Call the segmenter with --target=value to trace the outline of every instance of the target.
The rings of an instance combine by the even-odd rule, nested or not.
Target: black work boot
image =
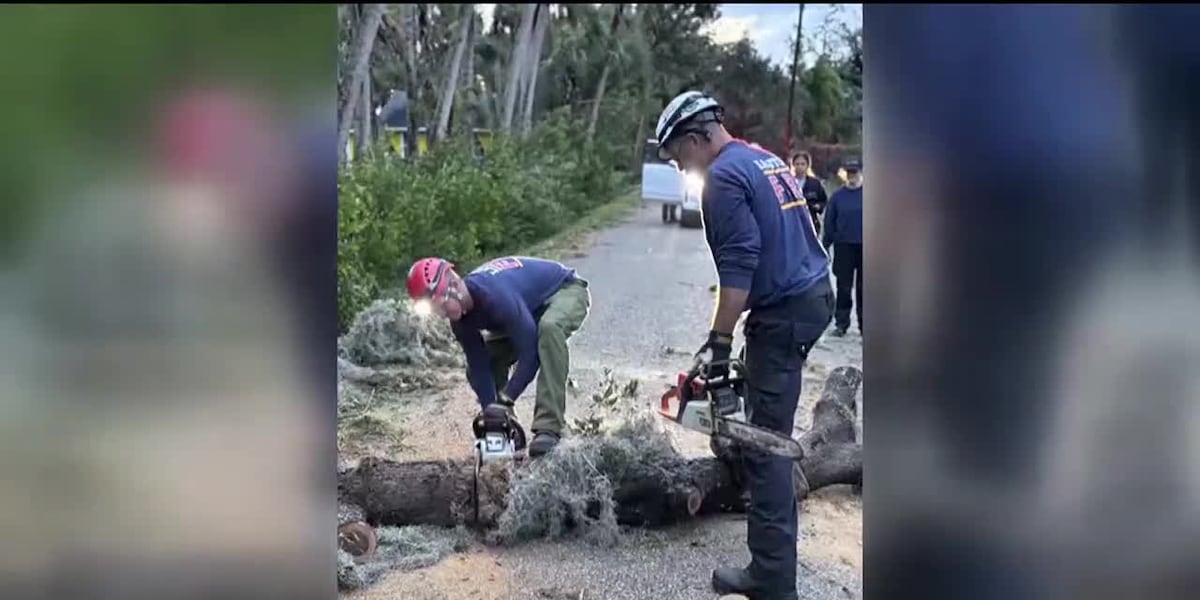
[[[754,580],[746,569],[726,567],[721,567],[714,570],[712,576],[712,587],[715,592],[722,595],[731,594],[739,594],[745,596],[750,600],[797,600],[798,596],[794,589],[779,593],[772,594],[763,588]]]
[[[832,333],[833,336],[841,338],[841,337],[845,337],[848,327],[837,326]]]
[[[558,444],[560,437],[557,433],[546,431],[538,431],[529,446],[528,455],[532,458],[536,458],[544,455],[548,453]]]

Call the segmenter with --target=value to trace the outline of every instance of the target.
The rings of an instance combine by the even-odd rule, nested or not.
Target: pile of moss
[[[413,310],[413,304],[407,300],[379,299],[357,314],[346,334],[339,339],[338,356],[358,366],[373,368],[400,365],[418,367],[457,367],[463,364],[461,352],[445,320],[416,314]]]

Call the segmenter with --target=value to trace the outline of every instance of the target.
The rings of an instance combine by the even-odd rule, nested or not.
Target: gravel
[[[712,568],[722,565],[742,566],[748,562],[749,554],[745,547],[745,518],[730,517],[711,518],[662,531],[631,532],[625,542],[616,548],[603,548],[582,543],[566,544],[546,542],[532,543],[507,551],[506,563],[513,572],[512,580],[520,582],[513,599],[560,597],[596,599],[660,599],[677,600],[716,597],[709,587]],[[798,566],[798,585],[801,598],[816,600],[862,598],[861,583],[850,569],[838,566],[809,564],[802,560]]]
[[[592,298],[591,314],[572,340],[572,378],[581,392],[568,399],[568,419],[585,416],[591,392],[601,383],[604,369],[610,367],[616,380],[640,379],[646,397],[656,397],[688,363],[706,336],[714,304],[715,273],[702,231],[661,224],[658,205],[649,203],[621,225],[600,233],[586,256],[566,261],[588,280]],[[684,599],[716,597],[708,588],[712,568],[722,565],[741,566],[748,562],[744,518],[734,516],[698,522],[657,532],[636,531],[616,548],[597,547],[583,542],[536,542],[505,550],[506,565],[519,583],[514,599],[576,598],[597,599]],[[854,331],[845,338],[824,337],[811,353],[796,426],[805,428],[825,374],[838,365],[851,364],[861,368],[861,340]],[[856,571],[842,564],[801,560],[797,570],[801,598],[862,598],[862,583]],[[684,454],[708,454],[707,438],[699,433],[673,432]],[[533,402],[518,402],[518,413],[523,422],[531,421]],[[533,385],[521,399],[533,399]]]

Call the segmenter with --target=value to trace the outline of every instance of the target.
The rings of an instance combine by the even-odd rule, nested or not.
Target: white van
[[[669,223],[676,220],[676,211],[682,227],[697,228],[701,226],[700,202],[703,185],[703,177],[698,174],[681,172],[674,161],[664,162],[658,157],[658,145],[656,140],[650,138],[644,147],[641,191],[642,199],[662,203],[662,223]]]

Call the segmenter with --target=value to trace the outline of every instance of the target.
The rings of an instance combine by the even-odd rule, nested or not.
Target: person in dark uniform
[[[843,166],[846,173],[846,185],[834,192],[829,202],[823,238],[823,243],[827,249],[833,247],[833,274],[836,281],[837,295],[834,336],[843,337],[849,328],[851,308],[856,309],[860,335],[862,331],[863,232],[862,217],[863,212],[862,163],[856,159],[849,159]],[[851,293],[852,288],[854,295],[852,300]]]
[[[744,309],[750,311],[745,323],[746,404],[750,422],[791,436],[801,385],[803,365],[809,350],[830,324],[834,299],[829,277],[829,259],[813,227],[805,198],[787,163],[762,148],[733,138],[722,125],[723,110],[713,98],[692,90],[676,97],[664,110],[655,128],[662,155],[677,160],[686,169],[706,172],[701,206],[706,239],[719,277],[720,292],[710,333],[697,355],[706,359],[715,378],[727,372],[735,327]],[[750,497],[747,532],[751,561],[745,569],[724,567],[713,570],[712,589],[721,594],[739,593],[757,600],[797,599],[796,577],[797,508],[793,482],[793,460],[748,449],[740,450]]]
[[[821,232],[822,222],[822,216],[828,201],[827,193],[819,178],[811,175],[811,167],[812,163],[811,156],[807,151],[797,151],[792,154],[790,162],[793,175],[797,180],[812,217],[813,224],[819,236]]]
[[[567,425],[565,417],[570,360],[568,341],[586,320],[592,302],[587,283],[575,270],[552,260],[511,255],[489,261],[461,277],[445,259],[430,257],[416,261],[409,270],[407,285],[411,299],[428,302],[431,311],[450,320],[452,331],[463,350],[467,361],[467,378],[482,408],[475,421],[480,424],[486,419],[512,423],[519,431],[513,440],[519,450],[524,447],[524,434],[513,413],[515,402],[535,378],[537,382],[532,430],[535,438],[528,445],[528,456],[535,458],[545,455],[556,447]]]

